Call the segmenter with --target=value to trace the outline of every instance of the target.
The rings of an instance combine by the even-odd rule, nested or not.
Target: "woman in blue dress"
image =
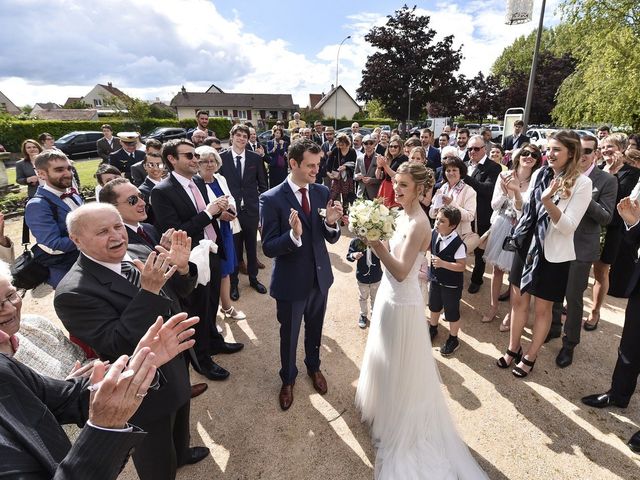
[[[233,238],[234,228],[239,228],[239,223],[236,217],[236,206],[225,179],[221,174],[217,173],[221,166],[222,161],[218,153],[214,148],[207,146],[202,146],[194,150],[199,163],[199,173],[216,198],[225,195],[229,198],[229,210],[221,214],[218,220],[225,252],[226,259],[221,260],[221,275],[220,304],[222,312],[226,318],[232,318],[238,320],[247,318],[243,312],[235,309],[231,303],[230,294],[230,274],[236,269],[237,261]]]

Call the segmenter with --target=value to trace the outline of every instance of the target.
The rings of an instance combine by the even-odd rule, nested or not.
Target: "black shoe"
[[[561,368],[565,368],[572,364],[573,359],[574,347],[572,346],[563,345],[556,358],[556,365]]]
[[[429,330],[431,341],[437,336],[438,332],[438,326],[429,325]]]
[[[595,394],[583,397],[581,400],[585,405],[596,408],[603,408],[611,406],[615,406],[621,408],[626,408],[628,403],[624,403],[618,400],[608,392],[600,394]]]
[[[220,381],[224,380],[229,377],[230,373],[228,371],[211,360],[199,361],[201,369],[200,370],[196,369],[197,372],[209,379],[215,381]]]
[[[459,347],[459,341],[457,336],[450,335],[445,343],[442,347],[440,352],[442,356],[449,356],[453,354]]]
[[[473,294],[477,293],[480,289],[480,285],[472,282],[469,286],[468,288],[468,292],[472,294]]]
[[[237,301],[240,297],[239,291],[237,285],[231,285],[230,290],[230,299],[233,301]]]
[[[637,431],[630,439],[627,444],[628,446],[632,451],[636,453],[640,453],[640,431]]]
[[[523,355],[519,362],[529,367],[528,371],[516,365],[512,371],[513,375],[518,378],[524,378],[528,376],[532,371],[535,365],[536,359],[532,361],[528,359]]]
[[[562,333],[560,329],[552,329],[554,328],[550,329],[545,339],[544,343],[547,343],[553,339],[561,337],[561,333]]]
[[[182,466],[187,465],[194,464],[199,462],[206,458],[210,453],[209,448],[198,446],[200,447],[192,447],[188,449],[188,453],[186,458],[181,461],[178,465],[178,468]]]
[[[507,301],[510,299],[510,288],[508,288],[505,292],[499,295],[498,300],[502,302]]]
[[[512,362],[519,363],[522,358],[522,347],[520,347],[518,352],[514,352],[507,348],[505,355],[512,357],[512,360],[508,362],[504,359],[504,355],[500,357],[496,360],[496,363],[499,368],[506,369],[511,366]]]
[[[223,344],[215,348],[211,349],[211,355],[222,354],[232,354],[238,352],[244,348],[244,343],[234,343],[224,342]]]
[[[250,282],[250,286],[254,289],[259,293],[262,294],[266,294],[267,292],[267,288],[256,279],[251,279]]]
[[[358,326],[362,329],[366,329],[368,320],[366,316],[364,315],[360,315],[358,322]]]

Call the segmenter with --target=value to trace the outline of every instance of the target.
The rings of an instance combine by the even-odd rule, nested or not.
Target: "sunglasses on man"
[[[141,193],[138,193],[127,197],[124,202],[117,202],[120,203],[126,203],[130,205],[131,206],[135,206],[138,202],[139,200],[143,200],[144,202],[144,198]]]

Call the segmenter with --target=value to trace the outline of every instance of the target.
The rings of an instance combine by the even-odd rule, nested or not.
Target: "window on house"
[[[245,110],[238,110],[238,118],[241,119],[247,119],[247,111]]]
[[[102,106],[102,100],[100,99],[95,99],[93,100],[94,106],[99,107],[97,106]]]
[[[211,112],[211,116],[216,117],[224,117],[223,110],[214,110]]]
[[[7,111],[7,107],[5,102],[2,102],[0,105],[0,111]]]

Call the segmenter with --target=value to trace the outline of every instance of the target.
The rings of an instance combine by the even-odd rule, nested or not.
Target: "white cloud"
[[[326,92],[335,81],[337,44],[320,46],[315,56],[296,53],[286,41],[279,38],[265,38],[247,31],[237,11],[232,18],[224,18],[210,0],[113,0],[109,2],[71,2],[67,0],[50,0],[45,3],[34,0],[3,0],[3,12],[0,18],[0,66],[0,89],[19,105],[41,101],[64,102],[68,96],[83,96],[97,83],[111,82],[129,94],[147,99],[170,99],[183,84],[189,90],[204,90],[213,82],[225,91],[268,93],[292,93],[296,102],[303,106],[307,106],[309,93]],[[504,3],[499,0],[469,3],[463,8],[451,3],[438,4],[435,9],[418,9],[418,13],[431,15],[431,27],[437,30],[439,37],[454,34],[456,46],[463,44],[462,73],[471,77],[481,70],[487,73],[495,59],[517,36],[528,33],[536,27],[537,21],[514,27],[504,25]],[[340,50],[340,82],[354,97],[368,56],[374,50],[363,38],[373,25],[383,25],[387,16],[373,12],[365,12],[345,19],[336,32],[338,39],[351,34]],[[548,18],[552,17],[553,5],[547,7]],[[534,19],[539,11],[538,0],[534,9]]]

